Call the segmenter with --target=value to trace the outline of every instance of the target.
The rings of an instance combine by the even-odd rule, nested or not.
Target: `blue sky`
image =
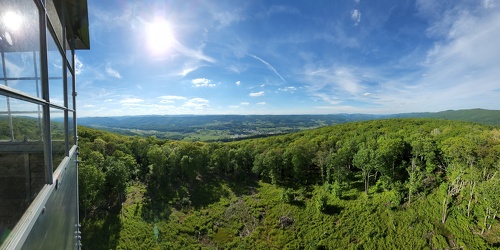
[[[367,113],[380,114],[476,108],[500,109],[500,3],[494,0],[466,0],[446,1],[424,0],[394,0],[372,1],[365,0],[313,1],[226,0],[166,1],[88,0],[91,50],[77,52],[78,116],[104,116],[164,114],[312,114]]]

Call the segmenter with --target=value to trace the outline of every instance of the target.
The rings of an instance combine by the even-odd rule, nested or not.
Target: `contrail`
[[[278,76],[286,83],[288,82],[277,72],[277,71],[271,64],[265,61],[257,56],[252,54],[247,54],[250,56],[258,60],[264,64]]]

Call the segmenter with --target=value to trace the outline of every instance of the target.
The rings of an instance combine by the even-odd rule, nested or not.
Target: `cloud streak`
[[[119,72],[112,68],[108,66],[105,69],[106,73],[111,76],[116,78],[120,79],[122,78]]]
[[[261,62],[269,69],[275,73],[282,81],[286,83],[287,82],[277,71],[271,64],[257,56],[252,54],[250,54],[248,55],[255,59]]]

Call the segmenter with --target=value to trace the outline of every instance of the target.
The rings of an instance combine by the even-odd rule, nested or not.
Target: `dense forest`
[[[452,249],[463,248],[474,249],[495,248],[500,246],[500,174],[500,130],[496,127],[463,122],[428,119],[386,119],[342,124],[285,135],[223,143],[186,142],[136,137],[127,137],[84,127],[79,127],[80,165],[79,178],[83,249],[179,249],[183,248],[230,249],[295,249],[372,248]]]

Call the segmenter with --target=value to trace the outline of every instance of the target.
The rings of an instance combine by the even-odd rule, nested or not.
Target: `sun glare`
[[[3,19],[3,23],[6,27],[12,31],[17,31],[20,27],[23,20],[22,19],[21,15],[20,15],[15,12],[9,11],[5,13],[2,19]]]
[[[157,54],[163,54],[165,53],[174,46],[175,40],[170,23],[162,19],[158,19],[153,22],[146,25],[147,39],[147,43],[149,48],[152,53]]]

